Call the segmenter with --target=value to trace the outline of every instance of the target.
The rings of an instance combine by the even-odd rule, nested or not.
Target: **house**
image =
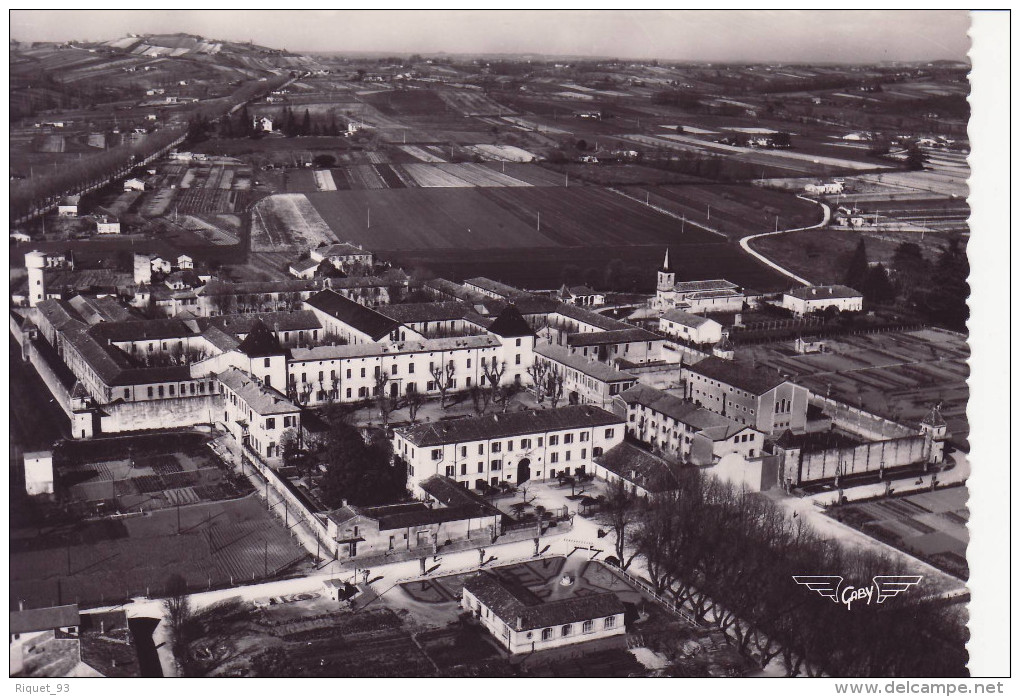
[[[9,613],[9,632],[10,676],[51,677],[64,677],[66,673],[54,676],[51,669],[62,666],[72,670],[81,664],[79,648],[77,661],[64,661],[51,665],[47,664],[39,665],[38,655],[45,659],[48,653],[46,647],[56,639],[77,639],[81,622],[77,604],[63,606],[13,611]],[[89,669],[86,674],[97,675],[96,671]]]
[[[31,496],[50,495],[54,494],[54,481],[53,452],[47,451],[24,452],[24,468],[26,493]]]
[[[192,258],[188,255],[182,254],[177,257],[177,268],[181,270],[192,269],[194,268],[194,263]]]
[[[241,445],[269,462],[281,458],[280,439],[284,431],[291,428],[300,429],[300,408],[291,402],[282,394],[264,382],[242,370],[232,367],[216,376],[223,396],[223,423],[227,429]]]
[[[190,162],[194,157],[193,153],[189,152],[180,152],[174,151],[169,154],[169,159],[176,161]]]
[[[350,603],[361,591],[354,585],[346,581],[333,578],[323,580],[323,590],[328,598],[335,602],[341,602]]]
[[[80,196],[75,195],[66,197],[58,204],[58,217],[78,217],[79,209]]]
[[[31,242],[31,237],[27,234],[23,232],[15,230],[16,231],[11,231],[9,236],[11,240],[18,243],[23,242]]]
[[[121,225],[120,221],[110,216],[100,215],[95,217],[97,234],[120,234],[121,230]]]
[[[624,634],[626,630],[624,622],[625,607],[618,596],[611,592],[599,592],[586,595],[574,595],[558,600],[544,600],[524,586],[506,581],[494,574],[482,570],[478,575],[468,578],[464,583],[461,606],[467,611],[509,651],[514,654],[529,653]]]
[[[646,498],[657,493],[675,490],[679,484],[671,464],[660,457],[628,442],[623,442],[594,459],[594,475],[612,485],[622,481],[626,491],[632,495]]]
[[[338,559],[421,550],[429,554],[436,554],[446,545],[465,540],[476,540],[479,546],[491,544],[501,534],[503,513],[473,492],[442,476],[434,476],[418,483],[416,491],[422,501],[367,507],[347,504],[327,514],[327,535],[336,545]]]
[[[145,183],[137,178],[132,178],[125,181],[123,187],[125,191],[145,191]]]
[[[605,304],[605,295],[583,285],[569,287],[564,284],[559,293],[560,299],[564,302],[576,305],[587,306],[600,306]]]
[[[796,288],[784,293],[782,300],[782,307],[790,311],[798,317],[815,312],[824,311],[831,307],[841,312],[859,312],[863,310],[863,295],[858,291],[843,285],[830,285],[828,286],[809,286]]]
[[[319,267],[320,263],[310,258],[305,259],[292,262],[288,267],[289,273],[295,277],[301,279],[310,279],[314,278],[315,273]]]
[[[171,262],[157,255],[152,255],[149,260],[152,271],[163,274],[169,274],[172,270]]]
[[[788,429],[798,433],[806,429],[809,390],[792,382],[776,370],[763,366],[755,366],[745,362],[710,356],[693,365],[685,366],[681,369],[681,378],[684,384],[685,398],[718,414],[767,434],[778,433]]]
[[[760,458],[763,452],[765,435],[754,428],[720,415],[691,401],[646,385],[636,385],[616,398],[613,410],[627,418],[627,433],[632,437],[679,460],[698,465],[712,465],[731,453],[735,453],[746,459]]]
[[[366,267],[370,270],[374,265],[374,254],[358,246],[346,243],[339,243],[309,250],[309,259],[317,263],[327,260],[338,270],[345,272],[356,266]]]
[[[795,339],[794,346],[794,350],[800,354],[823,353],[828,351],[828,341],[815,336],[809,337],[800,336]]]
[[[592,458],[623,441],[624,419],[597,407],[577,405],[550,409],[493,414],[444,422],[417,424],[396,429],[394,433],[394,452],[408,464],[408,478],[414,484],[440,473],[463,486],[483,490],[504,481],[513,484],[520,484],[532,478],[556,478],[559,474],[591,472]]]
[[[659,331],[680,340],[696,344],[713,344],[722,340],[722,326],[719,322],[704,316],[691,313],[684,310],[674,308],[665,312],[659,319]]]
[[[262,117],[253,119],[253,125],[255,129],[264,132],[273,132],[273,120],[267,116]]]
[[[805,184],[804,191],[809,194],[820,195],[829,195],[843,193],[844,189],[844,182],[838,182],[816,183]]]
[[[421,335],[405,327],[398,322],[366,306],[356,302],[330,289],[323,289],[303,302],[305,307],[313,311],[327,331],[336,334],[351,344],[364,343],[374,343],[387,338],[392,341],[423,339]]]

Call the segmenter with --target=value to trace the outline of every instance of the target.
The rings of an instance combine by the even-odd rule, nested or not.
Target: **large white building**
[[[736,284],[723,279],[677,282],[675,273],[671,268],[668,248],[662,266],[657,273],[656,297],[653,302],[653,306],[660,309],[679,308],[692,313],[713,312],[741,312],[747,297]]]
[[[443,475],[463,486],[481,489],[504,482],[520,484],[534,478],[554,478],[561,474],[592,472],[592,459],[623,441],[625,420],[609,412],[592,406],[568,406],[554,409],[521,411],[440,422],[418,424],[396,429],[394,436],[394,451],[407,462],[409,484],[414,484],[435,475]]]
[[[827,286],[809,286],[796,288],[784,293],[782,300],[782,307],[790,311],[796,316],[801,316],[833,307],[838,311],[849,312],[860,312],[863,308],[863,295],[858,291],[843,285],[829,285]]]
[[[681,340],[697,344],[716,343],[722,340],[722,325],[711,318],[691,313],[681,309],[672,309],[665,312],[659,319],[659,330],[663,333]]]

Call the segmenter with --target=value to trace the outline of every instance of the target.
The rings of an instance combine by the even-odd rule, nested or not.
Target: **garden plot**
[[[276,194],[260,201],[252,210],[251,250],[256,252],[269,251],[288,251],[288,247],[298,252],[317,247],[322,243],[330,244],[340,242],[329,226],[303,194]]]
[[[329,170],[317,170],[313,173],[314,175],[315,183],[318,190],[323,191],[334,191],[338,189]]]
[[[420,164],[408,164],[401,167],[412,176],[419,187],[428,188],[459,188],[472,187],[476,185],[436,165]]]
[[[470,146],[469,149],[480,154],[485,158],[500,161],[525,163],[534,161],[536,157],[533,153],[518,147],[507,145],[498,145],[478,144],[480,145]]]
[[[460,178],[474,186],[485,187],[514,187],[531,186],[528,183],[499,172],[494,171],[476,163],[466,163],[464,164],[447,164],[433,165],[435,167]]]
[[[447,161],[439,156],[417,146],[411,145],[400,145],[399,148],[406,153],[425,163],[442,163]]]

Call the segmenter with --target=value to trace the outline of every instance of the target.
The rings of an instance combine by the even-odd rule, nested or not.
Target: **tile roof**
[[[695,403],[675,396],[647,385],[638,384],[619,395],[628,404],[640,404],[647,408],[676,420],[682,420],[699,408]]]
[[[757,395],[761,395],[788,381],[785,377],[776,370],[766,366],[754,367],[741,361],[727,360],[713,356],[709,356],[697,363],[683,369]]]
[[[138,320],[118,322],[102,322],[91,327],[88,333],[101,342],[111,341],[120,342],[150,340],[176,339],[191,336],[196,333],[183,321],[179,319],[152,319],[150,320]]]
[[[66,301],[54,299],[47,299],[38,303],[36,308],[42,318],[58,331],[62,331],[68,327],[75,327],[83,330],[88,326],[74,308]]]
[[[609,592],[579,595],[552,602],[546,602],[521,585],[507,582],[488,572],[484,571],[465,580],[464,587],[501,620],[516,631],[526,631],[622,614],[625,609],[623,603],[616,594]]]
[[[512,298],[518,295],[527,295],[528,292],[501,282],[484,277],[476,277],[464,280],[464,284],[474,286],[496,294],[506,298]]]
[[[593,406],[573,405],[553,409],[520,411],[503,414],[492,414],[449,421],[421,423],[396,429],[396,433],[419,447],[425,447],[470,441],[477,441],[531,434],[572,429],[615,425],[624,423],[623,419],[611,413]]]
[[[378,343],[327,345],[305,348],[294,348],[290,350],[292,362],[332,360],[389,355],[398,355],[412,353],[428,353],[461,349],[492,348],[502,345],[499,339],[490,335],[476,335],[478,336],[450,337],[433,339]]]
[[[299,411],[299,407],[290,402],[285,396],[271,387],[267,387],[257,379],[236,368],[230,368],[217,376],[218,380],[236,394],[256,413],[263,416],[276,414],[291,413]]]
[[[120,386],[185,381],[192,379],[189,366],[139,367],[122,351],[116,347],[102,343],[85,331],[70,329],[64,333],[66,343],[74,348],[105,385],[112,386]],[[107,322],[93,326],[93,329],[103,327]]]
[[[222,352],[226,352],[236,349],[240,342],[236,337],[223,331],[216,326],[210,325],[200,334],[204,338],[217,349]]]
[[[471,307],[461,301],[446,301],[443,302],[396,304],[382,306],[377,308],[378,312],[397,321],[405,324],[418,322],[443,321],[462,319],[471,312]]]
[[[303,273],[316,268],[322,263],[315,261],[310,258],[307,258],[302,260],[297,260],[289,264],[289,268],[294,271],[299,273]]]
[[[227,282],[217,279],[212,279],[198,291],[199,295],[208,296],[253,294],[257,293],[264,294],[296,292],[317,290],[322,287],[320,279],[296,279],[269,281],[258,281],[234,283]]]
[[[664,313],[661,318],[684,326],[697,328],[713,320],[711,318],[684,311],[680,309],[673,309]]]
[[[626,329],[619,329],[576,333],[568,335],[566,343],[570,346],[593,346],[622,343],[641,342],[663,341],[663,337],[645,329],[634,327]]]
[[[60,606],[9,612],[9,634],[20,634],[74,626],[78,626],[80,622],[79,610],[77,605],[66,605]]]
[[[560,303],[551,311],[573,320],[590,325],[602,330],[616,330],[633,328],[632,325],[611,318],[575,305],[564,303]]]
[[[734,290],[738,288],[737,285],[724,279],[717,279],[713,280],[708,280],[677,282],[674,286],[674,291],[681,293],[698,293],[707,291]]]
[[[418,487],[431,497],[446,507],[470,506],[481,507],[489,511],[494,515],[500,515],[500,511],[471,490],[459,485],[450,478],[436,474],[418,483]]]
[[[617,445],[600,455],[593,458],[594,462],[620,477],[652,493],[674,490],[677,486],[677,480],[673,476],[672,467],[667,461],[645,450],[630,443],[625,442]]]
[[[237,335],[249,333],[256,322],[260,321],[274,332],[321,329],[322,325],[315,313],[310,310],[289,311],[220,315],[212,317],[197,318],[197,326],[201,329],[214,326],[230,334]]]
[[[491,333],[506,338],[535,336],[535,332],[525,320],[519,310],[511,303],[499,313],[495,320],[486,329]]]
[[[247,336],[238,346],[238,350],[252,358],[271,356],[286,355],[285,351],[276,337],[261,320],[256,320]]]
[[[860,292],[844,285],[830,285],[828,286],[808,286],[795,288],[784,293],[786,295],[803,300],[812,301],[820,301],[830,299],[837,299],[863,297]]]
[[[572,354],[565,348],[552,344],[540,343],[535,346],[534,353],[582,373],[601,382],[618,382],[637,379],[632,375],[619,370],[608,364],[585,357],[578,354]]]
[[[378,340],[386,336],[394,329],[400,326],[400,323],[368,307],[351,300],[331,290],[321,290],[304,302],[308,306],[321,311],[333,317],[358,331],[367,335],[373,340]]]
[[[69,300],[69,304],[84,318],[88,320],[91,325],[103,321],[124,321],[141,319],[136,311],[121,304],[116,298],[110,297],[95,298],[78,295]]]
[[[352,256],[356,255],[371,256],[373,252],[348,243],[339,243],[315,249],[314,252],[325,258],[333,256]]]

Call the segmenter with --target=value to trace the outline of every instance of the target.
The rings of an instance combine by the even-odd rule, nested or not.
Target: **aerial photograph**
[[[23,680],[98,677],[452,678],[573,677],[772,677],[969,678],[969,340],[970,14],[965,11],[415,11],[11,10],[9,49],[10,360],[9,676]]]

